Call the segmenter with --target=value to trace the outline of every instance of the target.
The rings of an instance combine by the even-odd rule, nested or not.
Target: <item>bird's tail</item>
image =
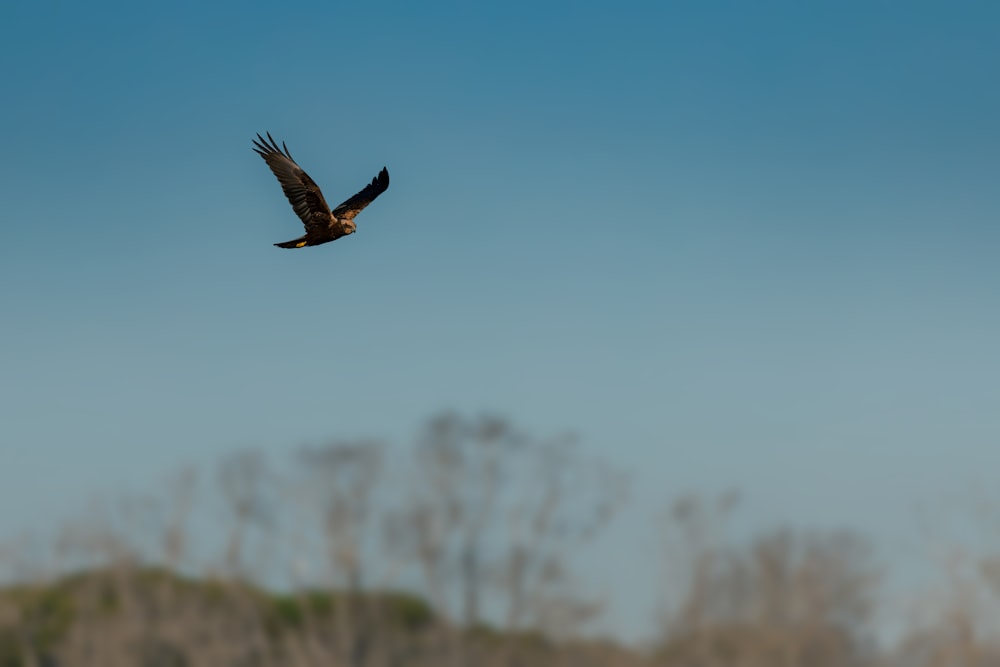
[[[277,247],[293,249],[303,247],[307,245],[307,241],[305,236],[304,236],[297,239],[280,243],[273,244]]]

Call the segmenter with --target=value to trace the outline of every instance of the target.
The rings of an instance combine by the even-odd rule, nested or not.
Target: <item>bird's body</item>
[[[279,147],[268,132],[266,140],[258,134],[258,140],[254,140],[254,149],[266,162],[278,180],[295,213],[303,222],[306,233],[303,237],[274,245],[283,248],[298,248],[324,244],[355,232],[357,228],[353,218],[388,188],[389,180],[388,170],[384,167],[368,186],[332,210],[326,202],[319,187],[295,162],[284,143]]]

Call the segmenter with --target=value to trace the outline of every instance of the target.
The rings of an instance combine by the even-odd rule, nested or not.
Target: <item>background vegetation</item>
[[[944,561],[940,591],[901,615],[887,606],[881,577],[892,564],[878,562],[868,541],[858,534],[779,529],[733,540],[725,527],[739,507],[738,495],[679,498],[651,530],[662,536],[662,589],[658,636],[644,646],[626,645],[594,634],[603,611],[616,595],[593,586],[576,572],[579,558],[628,507],[627,478],[601,462],[586,459],[570,438],[541,439],[524,434],[502,419],[444,415],[430,421],[410,449],[392,448],[377,442],[341,442],[301,450],[294,461],[272,461],[255,451],[232,456],[211,473],[183,470],[163,492],[93,509],[45,540],[8,539],[0,555],[7,579],[0,593],[0,667],[116,666],[507,665],[648,665],[702,667],[986,666],[1000,664],[1000,639],[992,594],[1000,591],[1000,560],[968,557]],[[619,544],[608,568],[629,567],[629,553],[637,545]]]

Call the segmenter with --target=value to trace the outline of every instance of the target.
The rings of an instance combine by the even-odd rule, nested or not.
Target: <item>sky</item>
[[[5,129],[0,190],[0,537],[49,523],[100,490],[144,486],[185,464],[210,462],[245,446],[278,453],[333,437],[409,438],[428,416],[445,409],[503,414],[534,434],[577,432],[590,452],[632,474],[634,512],[617,531],[648,558],[594,574],[622,593],[609,621],[625,635],[642,625],[653,556],[648,519],[680,493],[741,489],[747,525],[849,526],[875,536],[894,563],[917,557],[916,508],[990,485],[1000,462],[1000,261],[1000,87],[1000,6],[990,2],[721,2],[429,3],[99,2],[6,3],[0,11],[0,125]],[[284,142],[333,203],[352,195],[387,165],[391,188],[359,216],[357,234],[322,247],[287,252],[271,245],[301,235],[301,226],[249,141],[265,130]]]

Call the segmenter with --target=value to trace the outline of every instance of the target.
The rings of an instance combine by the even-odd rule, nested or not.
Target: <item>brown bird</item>
[[[305,235],[295,240],[273,244],[282,248],[297,248],[320,245],[356,232],[355,217],[389,187],[389,176],[386,168],[382,169],[369,185],[331,211],[316,183],[297,165],[284,143],[281,150],[268,132],[266,141],[258,132],[258,140],[254,140],[254,151],[264,159],[278,180],[296,215],[302,220],[306,231]]]

